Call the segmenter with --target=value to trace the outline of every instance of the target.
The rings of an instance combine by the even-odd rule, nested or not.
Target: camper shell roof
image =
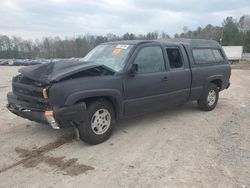
[[[151,40],[130,40],[116,41],[104,43],[105,44],[123,44],[134,45],[138,45],[148,43],[156,43],[164,45],[168,45],[181,44],[185,46],[189,46],[191,48],[221,48],[220,44],[217,42],[213,40],[197,39],[189,39],[177,38],[177,39]]]

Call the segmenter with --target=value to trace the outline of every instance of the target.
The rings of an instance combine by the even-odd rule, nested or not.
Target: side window
[[[200,64],[205,63],[209,63],[215,61],[215,58],[211,49],[193,49],[193,55],[196,63]]]
[[[219,62],[224,60],[224,59],[220,51],[221,50],[215,49],[194,49],[192,50],[195,62],[199,64],[206,63],[214,63]]]
[[[166,48],[166,51],[168,56],[170,67],[171,68],[179,68],[183,66],[182,58],[180,52],[179,48]]]
[[[138,71],[139,73],[143,73],[160,72],[165,71],[165,65],[162,50],[160,47],[156,46],[154,47],[146,47],[142,48],[136,57],[134,61],[134,64],[138,64]]]
[[[212,50],[215,57],[216,61],[224,61],[224,57],[222,55],[221,51],[217,49],[214,49]]]

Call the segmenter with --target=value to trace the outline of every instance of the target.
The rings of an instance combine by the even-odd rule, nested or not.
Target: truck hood
[[[48,84],[53,82],[57,82],[62,80],[63,79],[73,76],[79,73],[83,73],[82,76],[88,76],[89,74],[84,75],[84,71],[90,70],[92,69],[99,68],[99,70],[102,70],[110,73],[114,75],[115,71],[109,68],[104,65],[96,64],[92,62],[86,62],[71,60],[63,60],[61,61],[53,62],[49,63],[45,63],[40,65],[36,65],[19,69],[18,72],[27,77],[35,81]]]

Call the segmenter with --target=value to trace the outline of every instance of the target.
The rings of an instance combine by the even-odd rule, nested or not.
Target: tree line
[[[62,39],[59,37],[44,37],[43,39],[27,40],[15,36],[11,37],[4,35],[0,35],[0,59],[16,58],[17,59],[26,58],[30,59],[35,58],[59,58],[82,57],[88,53],[91,49],[100,44],[104,42],[110,41],[125,40],[145,40],[167,39],[171,37],[165,32],[154,31],[146,34],[141,34],[125,33],[124,35],[120,36],[110,33],[104,36],[97,36],[89,34],[72,38],[66,38]],[[175,34],[173,38],[195,38],[210,39],[218,41],[222,45],[242,45],[245,52],[250,52],[250,15],[244,15],[238,20],[232,17],[228,17],[224,19],[221,26],[214,26],[210,24],[203,28],[199,27],[195,30],[189,30],[188,27],[183,27],[183,32],[179,34]]]
[[[244,52],[250,52],[250,15],[245,15],[239,18],[239,20],[235,19],[232,17],[228,17],[222,21],[222,26],[214,26],[210,24],[203,28],[199,27],[196,30],[192,31],[185,27],[183,29],[184,32],[180,34],[175,34],[175,38],[195,38],[210,39],[218,41],[221,45],[227,46],[234,45],[239,45],[243,46]]]

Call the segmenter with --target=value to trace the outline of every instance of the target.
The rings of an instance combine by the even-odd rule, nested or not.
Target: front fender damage
[[[82,103],[78,103],[73,105],[61,107],[60,108],[54,107],[54,112],[55,118],[58,123],[60,126],[61,127],[67,127],[70,125],[80,125],[87,120],[88,116],[87,108],[85,103],[83,101]]]

